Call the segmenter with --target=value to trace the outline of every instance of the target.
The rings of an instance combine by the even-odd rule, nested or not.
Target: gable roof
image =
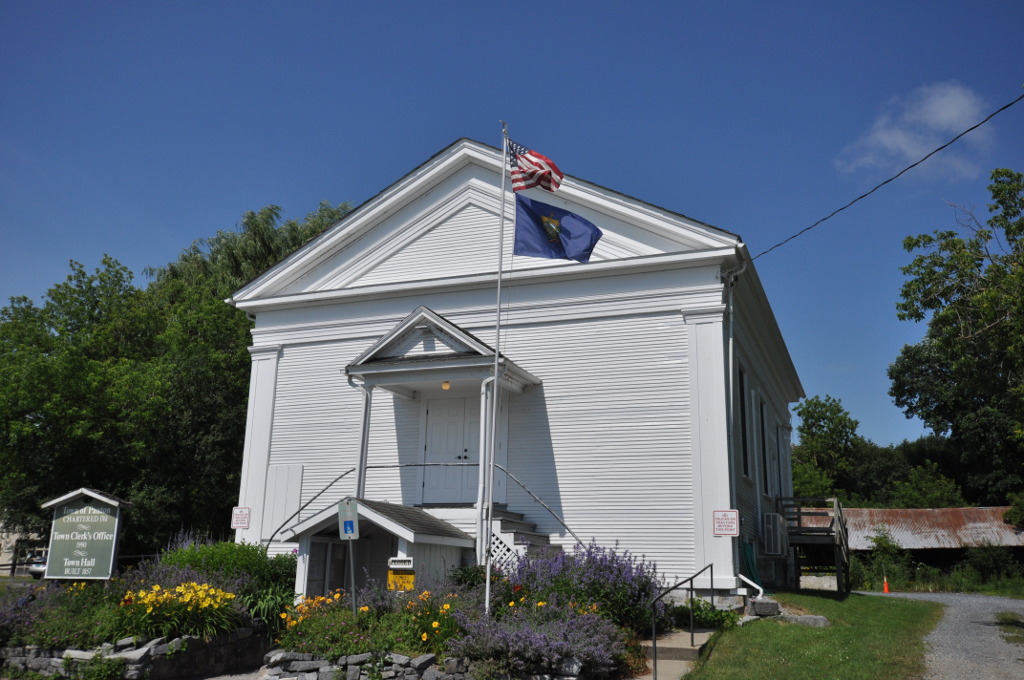
[[[495,352],[490,346],[427,307],[421,305],[345,368],[346,375],[360,378],[367,384],[377,385],[408,397],[416,383],[432,380],[440,382],[439,374],[447,381],[467,380],[477,382],[494,374]],[[501,370],[500,380],[503,388],[520,393],[526,386],[540,384],[541,380],[502,355],[498,360]]]
[[[46,502],[40,506],[44,509],[66,503],[81,497],[88,498],[116,507],[131,505],[128,502],[106,493],[83,487],[77,490],[67,493],[59,497]]]
[[[499,149],[463,138],[436,154],[234,294],[228,301],[240,308],[275,307],[363,294],[379,295],[393,289],[470,285],[492,280],[497,270],[499,229],[505,168]],[[735,257],[740,240],[734,234],[568,175],[555,195],[535,188],[527,191],[541,200],[582,215],[602,228],[605,234],[586,268],[556,260],[516,258],[517,277],[556,276],[584,276],[619,266],[684,266],[688,263]],[[511,245],[514,217],[514,200],[505,200],[504,239]],[[505,249],[506,262],[511,263],[511,246]],[[434,263],[433,269],[424,268],[424,263]]]
[[[447,545],[470,548],[474,546],[474,540],[464,532],[447,522],[431,515],[421,508],[394,504],[386,502],[349,497],[341,500],[355,500],[360,520],[364,519],[398,537],[413,543],[423,543]],[[316,533],[338,524],[338,507],[336,503],[320,511],[311,517],[281,532],[282,540],[291,541],[302,535]]]

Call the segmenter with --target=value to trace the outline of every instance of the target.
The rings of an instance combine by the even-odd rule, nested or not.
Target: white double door
[[[478,399],[469,398],[430,399],[427,404],[425,444],[423,484],[423,504],[463,504],[476,502],[479,477],[480,408]]]

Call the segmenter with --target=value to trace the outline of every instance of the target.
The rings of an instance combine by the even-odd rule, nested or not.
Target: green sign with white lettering
[[[54,506],[54,512],[45,577],[51,579],[70,579],[75,580],[98,579],[109,579],[113,570],[119,525],[119,507],[86,495],[69,499]]]

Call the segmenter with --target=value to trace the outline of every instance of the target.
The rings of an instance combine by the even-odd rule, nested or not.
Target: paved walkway
[[[888,594],[866,593],[883,597],[899,597],[939,602],[946,605],[945,613],[935,630],[926,637],[926,680],[1024,680],[1024,646],[1007,643],[995,621],[997,612],[1015,612],[1024,617],[1024,600],[969,594],[943,593],[894,593]]]

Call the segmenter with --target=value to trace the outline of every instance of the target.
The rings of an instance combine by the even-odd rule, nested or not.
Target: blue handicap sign
[[[352,499],[346,499],[339,502],[338,508],[339,534],[341,539],[346,540],[359,540],[359,528],[358,505],[356,500]]]

